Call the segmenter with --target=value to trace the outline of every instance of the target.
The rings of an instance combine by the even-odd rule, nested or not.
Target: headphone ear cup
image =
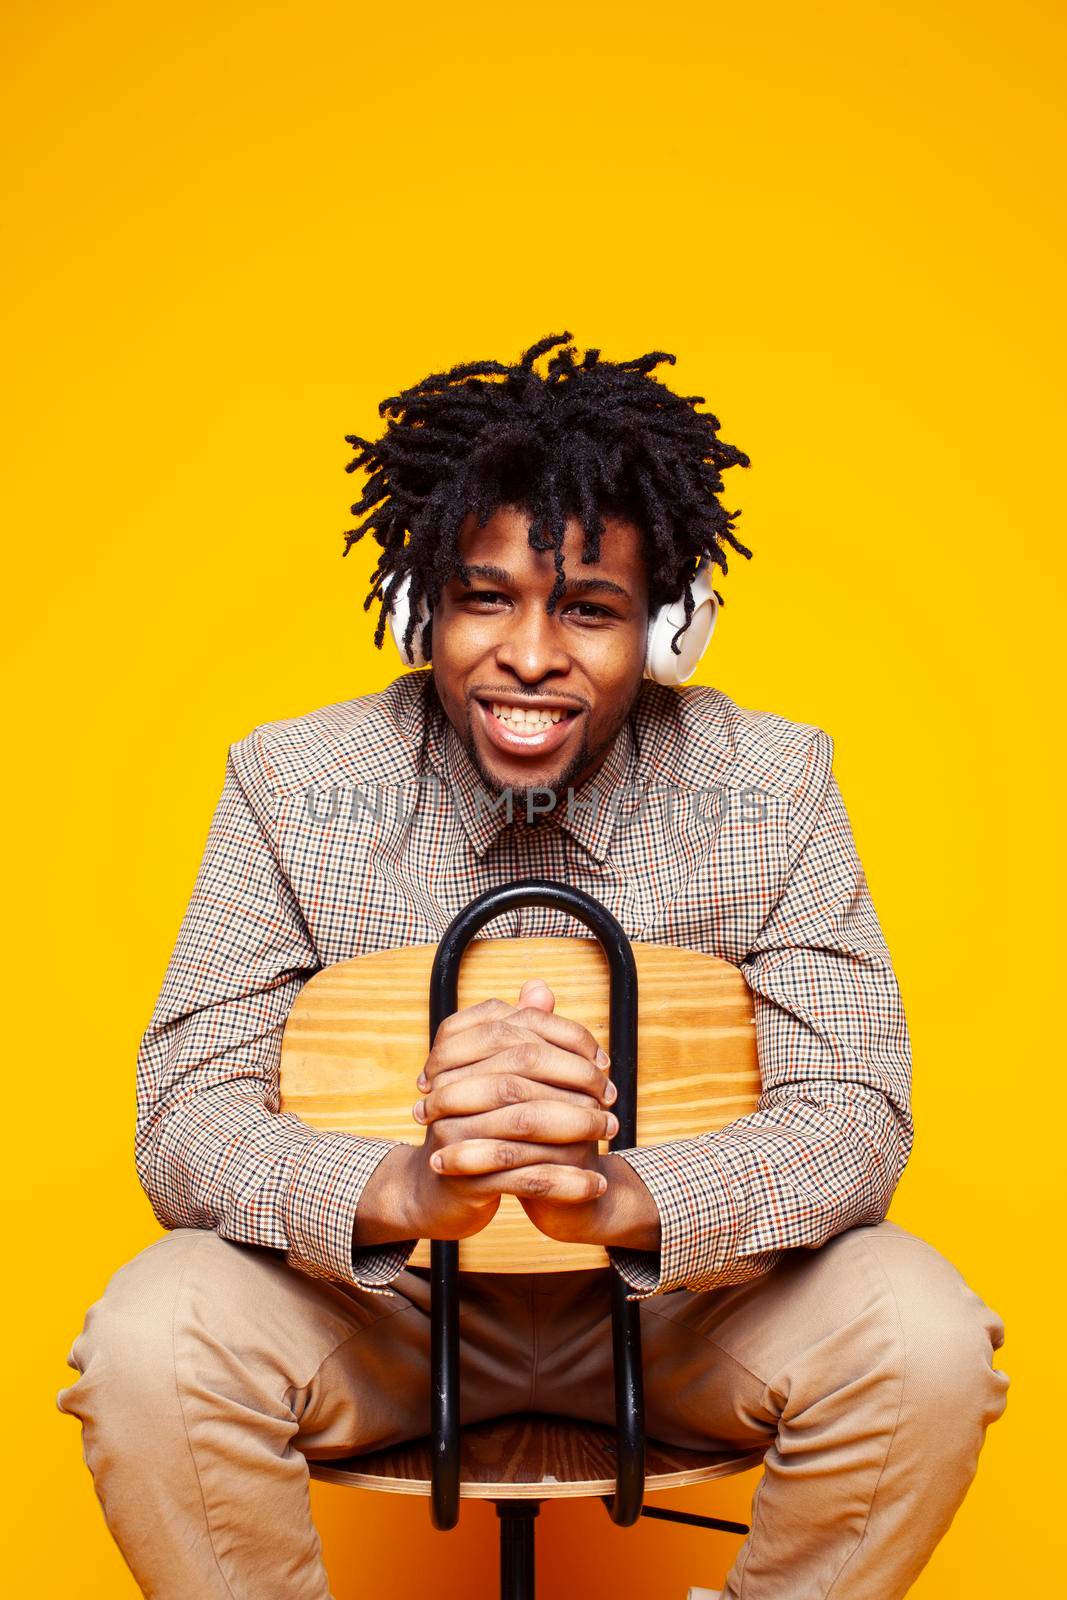
[[[405,575],[394,596],[393,607],[387,618],[397,651],[406,665],[420,667],[429,665],[429,655],[423,653],[421,642],[422,630],[431,616],[424,597],[420,602],[417,622],[409,655],[404,645],[404,638],[411,612],[409,599],[410,575]]]
[[[664,685],[679,686],[691,678],[710,642],[716,624],[719,606],[712,586],[711,563],[702,559],[690,583],[694,604],[693,614],[687,628],[683,597],[658,608],[650,618],[646,644],[645,677]],[[680,653],[675,655],[670,642],[681,627],[685,629],[678,641]]]

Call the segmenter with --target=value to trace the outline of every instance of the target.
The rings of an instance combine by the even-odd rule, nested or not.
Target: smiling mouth
[[[556,708],[527,708],[495,702],[482,702],[490,711],[492,715],[514,733],[531,735],[540,733],[560,722],[575,716],[577,712]]]
[[[497,749],[504,752],[548,755],[569,738],[571,726],[580,720],[580,708],[558,704],[524,705],[488,697],[476,699],[488,738]]]

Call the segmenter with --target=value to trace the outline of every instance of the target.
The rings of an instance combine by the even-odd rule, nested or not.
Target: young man
[[[262,726],[232,745],[199,876],[139,1058],[138,1170],[165,1235],[115,1274],[69,1355],[80,1376],[58,1399],[83,1424],[85,1453],[108,1524],[144,1592],[163,1600],[323,1600],[330,1592],[309,1510],[307,1458],[351,1454],[428,1432],[428,1278],[406,1264],[418,1237],[463,1238],[486,1226],[508,1192],[551,1237],[604,1243],[612,1268],[543,1278],[464,1277],[464,1420],[530,1409],[611,1421],[610,1273],[621,1272],[641,1306],[650,1436],[765,1461],[752,1527],[723,1592],[755,1600],[894,1600],[908,1591],[970,1484],[986,1427],[1003,1410],[1007,1378],[991,1366],[1002,1325],[931,1247],[883,1220],[911,1146],[908,1039],[898,989],[831,767],[831,741],[820,729],[741,709],[712,688],[671,686],[671,654],[685,650],[685,625],[647,677],[649,623],[669,601],[693,619],[708,562],[726,570],[734,516],[719,504],[723,468],[749,460],[717,437],[718,421],[649,376],[663,353],[615,364],[558,350],[542,377],[533,363],[566,335],[541,339],[512,368],[488,361],[433,375],[381,406],[393,416],[381,441],[352,440],[370,477],[357,507],[382,548],[371,591],[415,661],[429,653],[430,673],[406,672],[384,691]],[[277,1107],[281,1036],[293,999],[314,971],[360,953],[435,939],[478,891],[522,875],[567,881],[595,895],[634,939],[696,948],[740,965],[753,991],[764,1092],[758,1110],[715,1134],[602,1156],[596,1142],[614,1132],[610,1069],[597,1042],[532,974],[518,997],[489,997],[441,1025],[412,1098],[421,1146],[312,1130]],[[489,935],[585,934],[564,914],[537,907],[494,920]]]

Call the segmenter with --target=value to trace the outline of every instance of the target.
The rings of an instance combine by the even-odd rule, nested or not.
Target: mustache
[[[508,687],[478,689],[470,692],[467,698],[468,707],[472,702],[511,699],[524,699],[537,700],[548,698],[559,702],[568,709],[588,711],[590,707],[586,700],[566,695],[558,695],[550,691],[540,690],[528,690],[512,686]]]

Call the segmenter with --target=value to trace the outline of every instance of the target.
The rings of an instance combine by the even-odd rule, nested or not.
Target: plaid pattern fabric
[[[232,745],[202,861],[160,993],[139,1049],[136,1153],[139,1176],[162,1225],[212,1228],[228,1239],[279,1249],[296,1269],[383,1292],[409,1259],[414,1241],[352,1251],[353,1229],[362,1189],[392,1142],[313,1130],[279,1108],[279,1061],[284,1022],[304,982],[322,967],[371,951],[439,940],[451,918],[480,891],[522,876],[540,875],[587,890],[612,912],[631,939],[698,949],[740,965],[753,991],[763,1087],[759,1108],[721,1131],[624,1153],[651,1191],[661,1216],[659,1251],[609,1250],[634,1299],[683,1287],[696,1291],[757,1277],[791,1247],[816,1247],[843,1229],[883,1219],[911,1147],[909,1040],[898,988],[831,767],[832,740],[817,728],[745,710],[711,687],[668,688],[646,681],[601,770],[545,814],[493,801],[450,722],[428,711],[423,672],[407,672],[382,691],[260,726]],[[479,937],[588,934],[564,913],[539,906],[494,918]]]

